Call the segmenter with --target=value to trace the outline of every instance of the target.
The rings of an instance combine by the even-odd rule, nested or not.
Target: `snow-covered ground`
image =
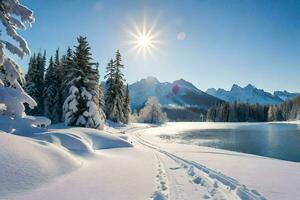
[[[23,200],[46,199],[91,199],[141,200],[148,199],[162,200],[167,199],[247,199],[294,199],[300,195],[298,188],[300,184],[300,164],[239,153],[192,145],[171,143],[156,136],[163,134],[175,134],[182,130],[197,128],[197,123],[169,123],[160,127],[153,127],[142,124],[135,124],[125,127],[106,127],[104,131],[84,128],[66,128],[62,126],[57,126],[47,131],[42,129],[36,132],[29,129],[30,134],[17,130],[18,135],[11,134],[7,127],[7,132],[0,131],[0,199],[18,199]]]
[[[177,177],[182,177],[173,174],[176,173],[183,173],[184,170],[189,176],[191,167],[194,171],[190,177],[191,181],[198,180],[197,177],[209,176],[210,181],[217,182],[216,190],[221,187],[228,186],[232,188],[240,188],[241,191],[250,192],[254,195],[257,193],[268,199],[295,199],[300,196],[299,186],[300,182],[300,163],[279,160],[247,154],[192,145],[174,143],[173,141],[164,140],[156,136],[163,134],[176,134],[184,130],[195,130],[199,128],[199,123],[169,123],[165,126],[141,130],[133,136],[145,145],[155,149],[161,156],[167,160],[167,169],[177,169],[175,170],[168,170],[171,178],[176,181]],[[193,193],[185,193],[185,199],[198,199],[192,197]],[[208,129],[210,124],[215,127],[217,124],[207,123]],[[239,196],[243,199],[253,199],[243,196]],[[174,160],[173,164],[169,165],[168,162],[171,163],[171,160]],[[180,181],[177,180],[178,186],[181,186]],[[300,123],[298,122],[288,122],[291,123]],[[235,189],[232,193],[236,193]],[[247,189],[243,187],[245,185]],[[176,191],[172,194],[176,194]]]

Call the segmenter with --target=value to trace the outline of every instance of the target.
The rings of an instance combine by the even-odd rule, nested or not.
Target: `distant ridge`
[[[274,91],[274,95],[278,97],[284,101],[294,99],[299,96],[300,96],[300,93],[291,93],[285,90],[283,91]]]
[[[299,93],[292,93],[285,91],[276,91],[272,94],[263,90],[264,89],[259,89],[254,86],[250,84],[244,87],[241,87],[235,84],[234,84],[231,89],[232,90],[227,91],[223,89],[219,88],[220,89],[211,88],[206,91],[206,93],[221,99],[228,102],[232,102],[237,101],[243,103],[245,103],[256,104],[256,103],[265,105],[270,104],[278,104],[283,102],[283,101],[291,99],[296,97],[300,95]]]

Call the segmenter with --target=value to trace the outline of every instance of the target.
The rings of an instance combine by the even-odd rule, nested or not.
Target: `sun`
[[[138,45],[142,48],[148,48],[152,45],[152,41],[151,41],[150,37],[149,37],[146,35],[140,35],[137,41]]]
[[[156,31],[155,29],[156,23],[152,24],[151,26],[147,26],[147,24],[145,20],[144,23],[140,26],[139,26],[135,23],[133,23],[133,27],[129,29],[127,29],[127,33],[128,31],[130,37],[128,41],[128,43],[131,47],[131,51],[132,50],[136,51],[138,55],[144,55],[145,58],[148,54],[153,55],[153,51],[158,48],[158,47],[161,42],[159,39],[160,32]]]
[[[146,28],[145,27],[142,31],[137,29],[135,34],[133,34],[133,38],[132,43],[134,44],[134,48],[138,51],[139,55],[141,52],[145,56],[152,53],[152,50],[157,46],[155,46],[158,42],[155,37],[155,33],[154,35],[149,29],[148,32]]]

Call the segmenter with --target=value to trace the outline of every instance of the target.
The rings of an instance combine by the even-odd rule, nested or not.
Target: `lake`
[[[215,128],[213,124],[206,128],[203,126],[197,130],[184,131],[179,134],[173,135],[163,135],[160,137],[169,139],[178,141],[182,143],[189,143],[216,148],[252,154],[268,157],[291,161],[300,162],[300,124],[276,123],[217,123]]]

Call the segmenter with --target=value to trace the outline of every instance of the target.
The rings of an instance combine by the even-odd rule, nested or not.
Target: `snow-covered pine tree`
[[[114,77],[115,71],[113,59],[111,59],[107,65],[106,70],[106,74],[104,77],[106,80],[106,84],[105,82],[106,87],[105,100],[105,111],[106,115],[110,120],[110,113],[112,113],[113,102],[115,97],[114,88]]]
[[[105,117],[103,112],[99,106],[100,99],[99,90],[99,75],[97,67],[95,67],[96,64],[91,62],[91,57],[90,48],[86,38],[81,36],[77,39],[78,41],[78,46],[75,46],[74,56],[74,61],[73,66],[70,72],[73,78],[68,84],[70,87],[69,91],[69,95],[65,101],[63,107],[66,125],[78,126],[102,129],[104,125],[104,121]]]
[[[124,114],[124,123],[127,124],[129,123],[131,112],[130,103],[129,88],[128,84],[127,84],[125,93],[124,102],[123,112]]]
[[[112,104],[111,112],[108,115],[111,120],[118,123],[124,123],[125,121],[124,112],[124,81],[125,81],[123,73],[121,71],[124,67],[124,65],[120,63],[122,62],[121,57],[119,50],[117,50],[115,57],[114,64],[113,62],[114,69],[115,71],[113,76],[114,80],[113,90],[114,96]]]
[[[130,120],[128,121],[133,122],[139,122],[139,116],[137,110],[135,109],[130,116]]]
[[[0,40],[0,95],[1,115],[7,115],[21,117],[25,115],[25,108],[23,104],[29,104],[30,108],[34,108],[36,106],[36,102],[23,90],[22,86],[25,82],[25,80],[19,66],[9,55],[5,54],[4,49],[8,50],[10,53],[15,54],[21,58],[25,55],[31,54],[26,42],[16,31],[20,29],[25,29],[25,23],[31,24],[34,20],[33,14],[31,10],[24,6],[17,0],[0,0],[0,20],[6,31],[7,35],[13,39],[18,45],[18,47],[10,42],[4,40]]]
[[[95,65],[94,74],[93,72],[93,68],[89,75],[90,77],[89,79],[93,81],[90,88],[91,88],[92,94],[94,94],[95,98],[95,100],[94,100],[97,105],[99,113],[104,123],[105,118],[106,118],[104,110],[104,100],[102,88],[100,84],[99,85],[100,80],[99,65],[99,63],[94,63]]]
[[[105,113],[104,109],[105,111],[104,99],[103,90],[101,84],[99,83],[98,86],[98,91],[99,105],[98,103],[99,107],[100,115],[104,117],[105,120],[106,117]],[[96,72],[98,75],[98,82],[101,82],[100,81],[99,65],[99,63],[96,63]]]
[[[60,91],[58,86],[59,82],[59,78],[57,74],[57,70],[53,60],[53,59],[52,55],[49,61],[49,65],[46,71],[45,80],[44,99],[44,103],[45,107],[44,112],[46,117],[47,116],[50,120],[51,118],[52,123],[58,123],[60,120],[60,116],[57,111],[62,109],[60,103],[58,102],[56,97],[58,96]]]
[[[44,107],[43,91],[44,89],[44,74],[46,62],[46,51],[44,51],[44,55],[43,56],[41,52],[39,52],[36,57],[35,54],[31,59],[29,63],[28,72],[26,76],[26,84],[25,89],[28,94],[37,102],[37,106],[33,109],[32,110],[28,109],[25,110],[31,115],[39,116],[43,115]]]
[[[139,121],[147,123],[160,124],[161,124],[167,121],[167,118],[166,113],[163,112],[160,104],[156,97],[149,97],[144,107],[140,112],[139,117]]]

